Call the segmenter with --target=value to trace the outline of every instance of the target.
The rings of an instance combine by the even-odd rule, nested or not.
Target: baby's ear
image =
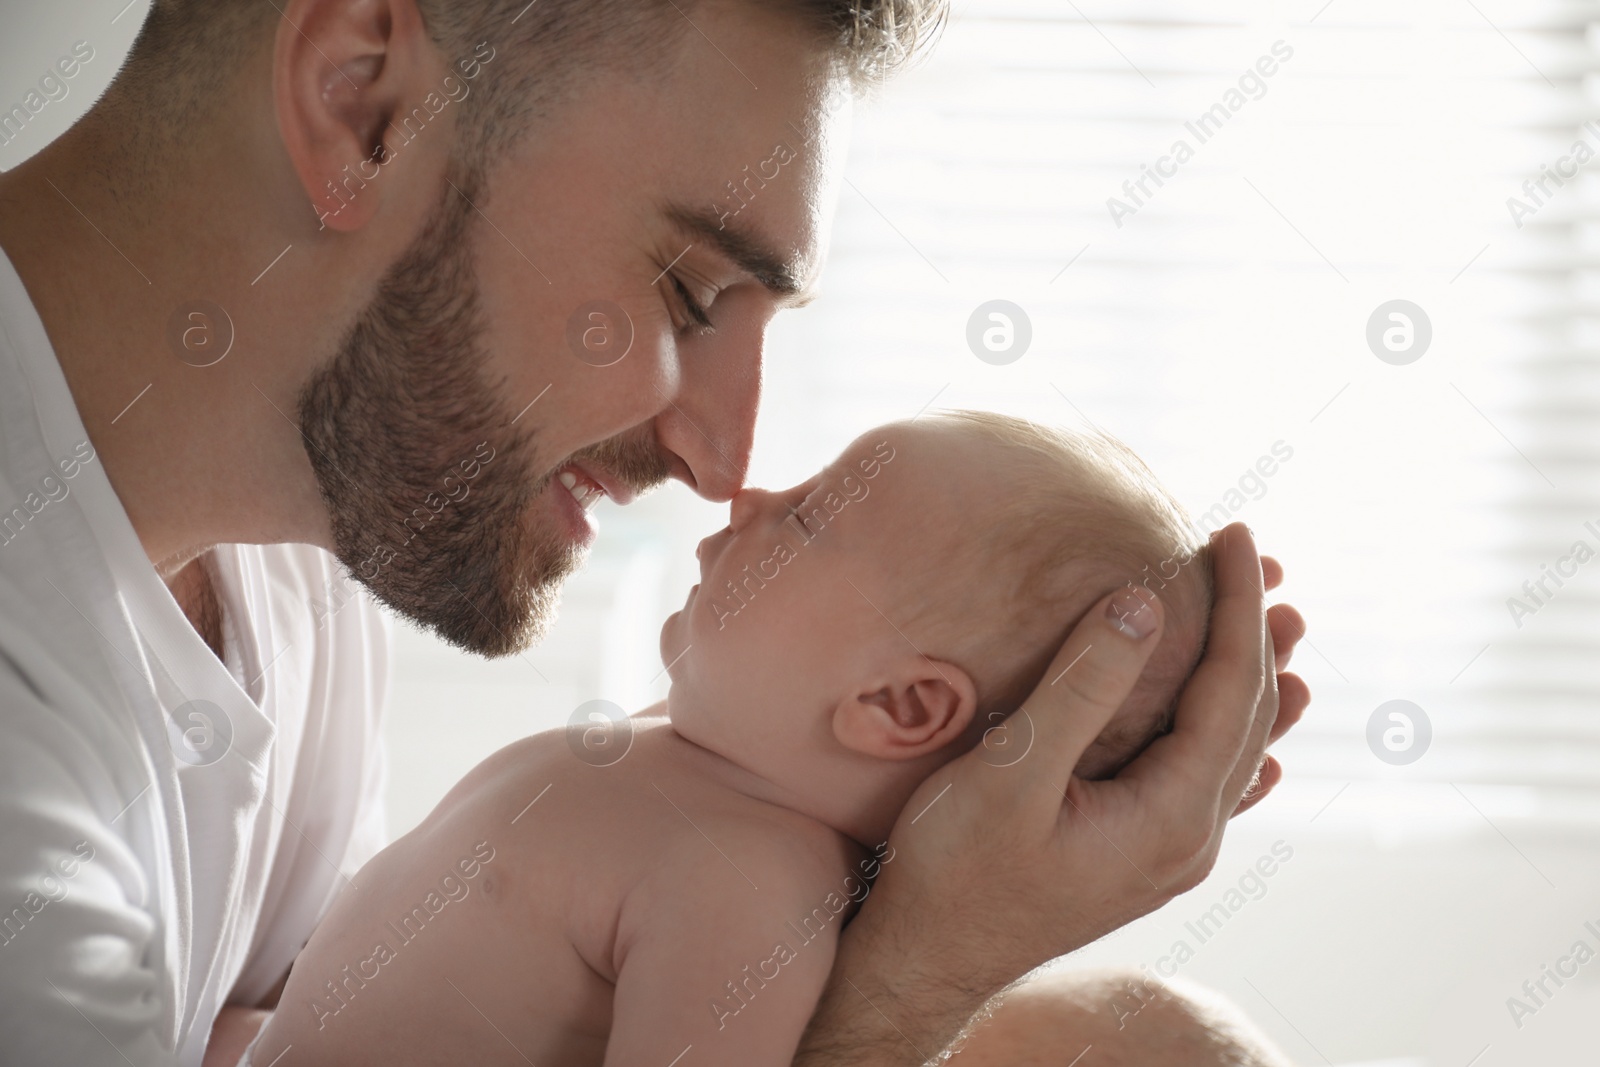
[[[878,759],[909,760],[934,752],[960,738],[966,731],[976,711],[976,689],[969,675],[955,664],[912,655],[840,700],[833,715],[834,736],[846,748]]]

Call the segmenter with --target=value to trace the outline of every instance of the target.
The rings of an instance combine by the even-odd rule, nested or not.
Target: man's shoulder
[[[75,591],[59,573],[54,576],[42,569],[33,573],[35,581],[42,580],[48,593],[41,598],[34,583],[25,586],[12,574],[0,569],[0,677],[6,685],[0,699],[7,714],[0,715],[0,727],[16,725],[20,717],[16,709],[25,703],[42,708],[51,707],[91,732],[96,729],[90,722],[115,718],[119,710],[115,687],[103,671],[96,668],[102,644],[128,657],[134,650],[125,647],[125,635],[107,628],[105,619],[97,626],[73,598]]]

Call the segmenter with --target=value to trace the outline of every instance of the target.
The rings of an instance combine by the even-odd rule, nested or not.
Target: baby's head
[[[875,809],[872,832],[931,770],[978,743],[1028,696],[1075,623],[1106,593],[1129,582],[1145,585],[1161,597],[1166,619],[1162,637],[1138,685],[1076,769],[1086,777],[1108,777],[1169,726],[1176,697],[1202,653],[1211,605],[1211,561],[1205,540],[1134,453],[1108,436],[1043,428],[1022,420],[981,412],[953,412],[885,426],[862,435],[818,475],[783,493],[747,490],[734,497],[729,526],[700,543],[701,583],[662,628],[662,652],[673,682],[667,706],[676,731],[788,791],[828,807],[833,796]]]

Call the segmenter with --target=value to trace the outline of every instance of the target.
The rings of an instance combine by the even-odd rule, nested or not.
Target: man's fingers
[[[1193,799],[1201,783],[1209,782],[1213,798],[1221,794],[1227,779],[1244,751],[1258,716],[1267,654],[1259,564],[1253,541],[1242,522],[1227,526],[1214,544],[1215,595],[1206,653],[1181,692],[1173,732],[1159,739],[1117,776],[1141,778]],[[1267,730],[1260,730],[1263,744]]]
[[[1277,741],[1293,726],[1300,721],[1311,700],[1311,694],[1308,686],[1299,676],[1289,672],[1284,672],[1277,675],[1279,695],[1278,713],[1269,733],[1269,744]]]
[[[1262,765],[1272,729],[1280,706],[1276,675],[1270,668],[1264,666],[1264,681],[1247,738],[1224,787],[1218,814],[1219,819],[1225,819],[1235,810],[1237,801],[1247,792],[1254,776]],[[1264,659],[1269,662],[1272,658],[1271,641],[1263,618],[1262,629],[1266,644]]]
[[[1231,815],[1236,816],[1248,810],[1261,801],[1282,778],[1283,774],[1281,764],[1273,757],[1267,756],[1262,764],[1257,774]]]
[[[1298,643],[1306,633],[1304,617],[1294,608],[1286,604],[1276,604],[1267,609],[1267,621],[1274,642],[1275,658],[1275,669],[1281,672],[1286,668]]]
[[[1161,602],[1148,589],[1130,583],[1095,603],[1071,632],[1041,681],[1012,720],[1025,714],[1032,746],[1013,763],[1029,784],[1038,784],[1063,793],[1081,756],[1128,697],[1160,637],[1164,616]]]
[[[1282,566],[1273,556],[1262,556],[1261,561],[1264,589],[1269,590],[1275,589],[1283,581],[1284,573]]]

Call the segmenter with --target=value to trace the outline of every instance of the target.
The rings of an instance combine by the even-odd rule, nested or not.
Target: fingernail
[[[1156,614],[1151,605],[1155,599],[1153,594],[1147,589],[1130,585],[1119,593],[1108,603],[1107,614],[1117,628],[1136,641],[1142,640],[1155,631],[1157,623]]]

